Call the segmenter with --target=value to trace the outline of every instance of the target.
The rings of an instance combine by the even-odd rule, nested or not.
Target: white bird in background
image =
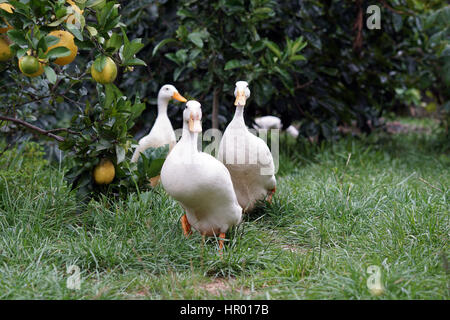
[[[259,117],[254,119],[255,124],[253,126],[254,129],[279,129],[281,130],[283,126],[280,118],[273,116],[262,116],[264,117]],[[293,126],[291,124],[286,130],[286,132],[292,136],[292,137],[297,138],[299,134],[298,130]]]
[[[191,232],[191,226],[203,235],[210,236],[219,236],[219,250],[222,251],[225,234],[230,227],[239,224],[242,218],[242,209],[237,200],[230,174],[225,166],[214,157],[206,153],[198,151],[197,145],[198,133],[202,131],[201,123],[202,113],[200,103],[192,100],[187,102],[183,115],[183,131],[182,136],[165,160],[161,172],[161,183],[166,192],[181,204],[186,213],[181,219],[182,228],[185,236],[189,236]]]
[[[230,173],[239,203],[245,211],[250,211],[254,208],[255,202],[266,198],[270,202],[275,191],[276,185],[274,162],[272,155],[265,141],[249,132],[245,124],[243,113],[247,98],[251,95],[248,87],[248,83],[244,81],[237,81],[234,95],[236,96],[235,104],[236,108],[234,117],[227,127],[223,135],[219,148],[219,158],[225,165]]]
[[[171,150],[176,143],[176,136],[167,113],[168,104],[171,99],[174,99],[183,102],[187,101],[184,97],[180,95],[177,89],[172,85],[166,84],[159,90],[157,102],[158,110],[158,114],[154,124],[148,135],[145,136],[139,140],[138,145],[132,157],[132,162],[137,162],[139,158],[140,153],[151,147],[157,148],[169,144],[169,150]]]

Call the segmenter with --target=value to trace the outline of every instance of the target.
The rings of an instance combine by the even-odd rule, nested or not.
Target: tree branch
[[[384,7],[395,13],[403,15],[414,15],[414,13],[408,12],[397,10],[395,9],[391,6],[384,0],[379,0],[379,2],[381,2]]]
[[[362,0],[356,0],[357,11],[357,15],[353,28],[356,32],[356,34],[353,45],[353,50],[356,52],[360,52],[362,48],[363,44],[363,35],[362,31],[363,27],[363,15]]]
[[[307,81],[306,83],[300,84],[298,82],[294,88],[295,90],[300,89],[307,87],[313,83],[315,81],[313,80],[309,80],[311,81]]]
[[[67,128],[58,128],[54,129],[46,130],[48,133],[65,132],[72,134],[78,135],[82,135],[81,134],[80,132],[77,132]]]
[[[3,120],[13,122],[26,127],[39,133],[39,134],[47,136],[56,140],[59,142],[61,142],[65,141],[64,137],[54,134],[54,132],[58,132],[62,131],[67,132],[73,134],[79,134],[79,133],[66,128],[61,128],[49,130],[45,130],[36,126],[33,125],[23,120],[12,117],[11,117],[0,115],[0,120]]]

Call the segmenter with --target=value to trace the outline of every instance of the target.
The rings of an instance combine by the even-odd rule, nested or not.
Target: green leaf
[[[28,50],[28,48],[23,48],[18,50],[16,55],[18,59],[19,58],[20,58],[26,54]]]
[[[278,45],[272,41],[266,40],[264,42],[267,48],[268,47],[280,60],[282,56],[281,51]]]
[[[166,159],[156,159],[152,161],[149,168],[147,172],[148,177],[150,177],[151,178],[159,175],[165,160]]]
[[[96,151],[99,151],[111,148],[112,146],[112,144],[108,141],[102,138],[103,139],[100,139],[96,147]]]
[[[15,12],[20,12],[25,13],[25,15],[29,16],[31,12],[31,8],[30,6],[25,4],[18,1],[9,1],[9,3],[15,7],[14,13]]]
[[[113,52],[115,52],[117,50],[119,50],[123,43],[123,39],[122,35],[115,33],[113,33],[110,38],[110,39],[106,41],[105,45],[107,49],[112,48],[114,48]]]
[[[106,84],[105,87],[105,99],[103,103],[103,107],[105,108],[109,108],[112,104],[113,102],[116,98],[116,91],[117,93],[115,86],[112,84]]]
[[[174,62],[178,65],[181,65],[182,64],[180,60],[175,54],[176,53],[167,53],[166,52],[165,57]]]
[[[188,39],[198,47],[201,48],[203,48],[203,45],[202,34],[198,32],[193,32],[188,35]]]
[[[102,3],[105,0],[88,0],[86,3],[86,7],[94,7]]]
[[[117,144],[115,147],[116,154],[117,158],[117,165],[125,160],[126,150],[124,148]]]
[[[141,39],[135,39],[131,42],[125,41],[122,55],[124,63],[126,64],[128,60],[132,59],[145,45],[146,44],[141,43]]]
[[[58,44],[60,42],[60,38],[58,37],[53,36],[51,35],[47,35],[45,38],[45,39],[47,46],[48,47]]]
[[[60,46],[62,47],[57,47],[50,50],[49,51],[46,55],[48,59],[55,59],[57,58],[69,56],[71,53],[71,52],[68,48],[64,47]]]
[[[78,40],[83,41],[83,36],[80,30],[77,28],[75,24],[66,24],[67,29],[75,36]]]
[[[47,51],[47,47],[48,49],[46,42],[45,37],[42,37],[39,41],[37,47],[38,51],[40,48],[42,51],[43,52]]]
[[[45,66],[44,69],[46,76],[50,83],[55,84],[57,79],[57,76],[55,72],[51,67],[47,66]]]
[[[25,33],[26,32],[14,29],[13,30],[9,30],[7,33],[9,39],[13,42],[19,45],[28,45],[28,41],[26,40]]]
[[[97,18],[99,23],[99,25],[103,29],[111,15],[113,15],[114,11],[114,2],[110,1],[108,1],[104,8],[97,14]]]
[[[182,18],[193,18],[195,17],[195,13],[193,13],[185,9],[181,9],[177,11],[177,15]]]
[[[174,81],[178,81],[177,80],[182,72],[183,72],[185,68],[183,67],[179,67],[175,69],[173,77]]]
[[[102,55],[94,61],[94,65],[93,65],[96,71],[101,72],[102,72],[106,64],[106,56]]]
[[[65,7],[60,7],[57,11],[56,9],[55,15],[57,19],[61,19],[61,18],[66,16],[67,14],[67,8]]]
[[[147,64],[142,60],[137,58],[133,58],[133,59],[128,60],[126,64],[124,65],[129,66],[147,66]]]
[[[267,7],[260,7],[262,8],[258,8],[252,12],[255,14],[258,15],[269,15],[273,14],[273,10],[271,8]]]
[[[295,54],[300,51],[307,46],[307,42],[303,40],[303,36],[300,36],[294,43],[292,47],[292,53]]]
[[[178,50],[175,54],[176,56],[179,60],[180,61],[184,64],[187,60],[188,57],[187,52],[189,50],[185,49],[182,49]]]
[[[237,68],[241,66],[241,64],[239,60],[235,59],[228,61],[225,65],[224,70],[229,70]]]
[[[94,37],[94,35],[95,37],[98,33],[97,29],[91,26],[86,26],[86,28],[90,34],[90,35]]]
[[[68,15],[64,16],[53,22],[47,25],[50,27],[56,27],[58,26],[67,20]]]
[[[158,43],[154,48],[152,52],[152,56],[154,56],[160,48],[161,48],[165,45],[171,42],[176,42],[176,40],[172,38],[169,38],[165,39]]]
[[[294,55],[290,57],[289,60],[292,61],[304,61],[307,59],[302,55]]]

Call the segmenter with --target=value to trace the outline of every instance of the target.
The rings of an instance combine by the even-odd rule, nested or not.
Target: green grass
[[[126,200],[116,201],[105,199],[84,205],[79,203],[64,181],[62,165],[46,164],[39,152],[30,148],[5,152],[0,158],[0,274],[0,299],[202,299],[206,298],[265,299],[449,299],[449,276],[446,264],[448,254],[450,161],[448,151],[436,135],[413,134],[390,136],[380,133],[363,139],[348,138],[318,146],[295,145],[291,139],[283,140],[277,191],[272,205],[263,204],[240,225],[229,232],[223,257],[219,257],[217,240],[211,237],[204,242],[196,232],[188,240],[183,237],[179,221],[183,213],[180,206],[166,195],[161,187],[141,195],[131,194]],[[367,287],[367,268],[372,265],[380,266],[385,293],[380,297],[372,296]],[[77,265],[81,271],[81,290],[71,290],[66,287],[69,265]]]

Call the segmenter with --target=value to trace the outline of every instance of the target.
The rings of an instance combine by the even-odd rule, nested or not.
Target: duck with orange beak
[[[138,145],[132,157],[131,162],[137,162],[141,153],[151,147],[156,148],[169,144],[169,151],[176,145],[176,136],[167,113],[169,101],[173,99],[181,102],[185,102],[188,100],[183,97],[173,85],[166,84],[159,90],[157,103],[158,109],[158,114],[154,124],[149,133],[138,141]],[[150,179],[150,183],[153,187],[156,186],[159,181],[159,176]]]
[[[155,148],[169,144],[169,148],[172,149],[176,142],[176,136],[167,113],[169,101],[173,99],[182,102],[186,102],[187,100],[179,94],[178,90],[172,85],[166,84],[159,90],[157,103],[158,107],[158,114],[154,124],[149,133],[141,139],[139,140],[138,145],[133,155],[132,162],[137,162],[139,158],[140,153],[151,147]]]
[[[219,148],[219,153],[218,157],[228,169],[230,173],[239,203],[246,213],[253,210],[257,201],[266,199],[268,202],[272,202],[272,197],[275,192],[276,185],[274,161],[271,153],[265,141],[251,133],[246,127],[244,119],[244,110],[247,100],[250,96],[250,92],[247,81],[237,81],[234,94],[236,98],[234,104],[236,108],[234,116],[224,132]]]
[[[201,104],[192,100],[187,102],[183,115],[183,130],[182,137],[172,150],[165,161],[161,171],[161,182],[167,193],[180,203],[186,213],[181,219],[181,223],[184,234],[187,238],[191,232],[191,227],[205,236],[215,236],[219,238],[219,251],[223,252],[225,234],[229,228],[240,223],[242,218],[242,209],[237,200],[230,175],[226,167],[214,157],[198,150],[197,143],[198,134],[202,131],[201,121],[202,115]]]

